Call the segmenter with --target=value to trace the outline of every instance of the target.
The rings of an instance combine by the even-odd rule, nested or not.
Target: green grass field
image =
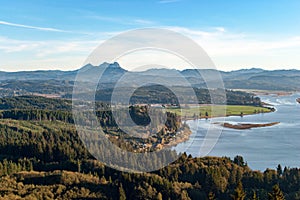
[[[209,117],[233,116],[240,116],[241,114],[246,115],[271,112],[271,110],[267,108],[262,107],[250,106],[230,105],[204,105],[202,106],[197,107],[181,108],[183,109],[177,108],[169,108],[166,110],[170,112],[174,112],[178,115],[188,118],[193,118],[198,117],[198,119],[201,113],[201,118],[205,118],[206,116],[206,111]]]

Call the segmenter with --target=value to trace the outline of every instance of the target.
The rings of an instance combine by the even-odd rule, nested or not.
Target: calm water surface
[[[208,154],[211,156],[228,156],[232,158],[237,155],[242,155],[244,159],[252,169],[259,170],[264,170],[267,168],[275,168],[279,163],[283,166],[300,167],[300,105],[295,100],[300,94],[295,94],[288,96],[279,96],[275,95],[261,96],[262,101],[269,103],[275,106],[276,112],[239,117],[235,116],[225,118],[226,122],[233,123],[257,123],[280,122],[280,124],[271,127],[255,128],[247,130],[237,130],[226,128],[223,129],[221,136],[211,152]],[[176,146],[175,149],[181,152],[185,151],[189,154],[196,156],[200,155],[199,151],[208,128],[210,124],[209,120],[203,120],[197,121],[187,121],[193,132],[190,140],[187,141]],[[194,131],[198,123],[200,127],[199,131]]]

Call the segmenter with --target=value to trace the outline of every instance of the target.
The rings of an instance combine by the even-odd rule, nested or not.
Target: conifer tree
[[[232,199],[235,200],[244,200],[246,195],[244,191],[243,186],[241,182],[239,182],[235,190],[234,195],[232,195]]]
[[[271,191],[268,195],[268,199],[271,200],[283,200],[285,199],[283,194],[278,184],[277,184],[273,186],[272,193]]]

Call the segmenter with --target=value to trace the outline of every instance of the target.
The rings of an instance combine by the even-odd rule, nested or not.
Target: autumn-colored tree
[[[285,199],[283,194],[278,184],[277,184],[273,186],[272,192],[268,193],[268,199],[271,200],[283,200]]]
[[[241,182],[239,182],[235,190],[234,195],[232,195],[232,199],[235,200],[244,200],[245,196],[246,198],[246,193],[244,191],[243,186]]]
[[[122,184],[120,184],[119,189],[119,200],[126,200],[126,194],[123,188]]]
[[[258,198],[255,190],[253,193],[252,200],[258,200]]]

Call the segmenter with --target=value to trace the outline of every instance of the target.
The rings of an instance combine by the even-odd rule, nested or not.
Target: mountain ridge
[[[133,72],[143,72],[151,70],[158,70],[163,69],[172,70],[176,70],[182,72],[188,70],[213,70],[218,71],[223,73],[242,72],[247,72],[262,71],[266,72],[281,71],[287,71],[300,72],[300,70],[296,69],[284,69],[268,70],[260,68],[255,67],[249,68],[243,68],[235,70],[226,71],[208,68],[199,69],[189,68],[178,70],[174,68],[157,68],[149,69],[142,71],[130,71],[125,69],[121,67],[119,63],[117,62],[111,63],[105,62],[101,64],[97,66],[98,65],[93,65],[90,63],[87,64],[77,69],[72,70],[68,70],[52,69],[54,70],[48,69],[50,70],[45,69],[39,70],[32,70],[24,71],[25,70],[18,71],[9,72],[11,71],[4,71],[0,70],[0,73],[23,73],[42,72],[76,72],[80,70],[88,65],[95,67],[99,67],[104,64],[107,64],[112,66],[117,65],[126,71]]]
[[[67,71],[55,70],[20,71],[18,72],[8,72],[0,71],[0,83],[4,84],[7,81],[34,81],[47,81],[54,80],[74,82],[79,71],[86,81],[97,81],[98,77],[95,77],[95,74],[102,74],[101,83],[113,86],[125,73],[129,81],[128,85],[135,85],[144,80],[150,80],[159,83],[167,78],[169,79],[171,84],[178,85],[182,85],[176,78],[181,77],[185,78],[188,82],[195,87],[206,87],[206,83],[202,76],[205,75],[214,77],[216,75],[220,74],[227,89],[255,89],[278,90],[300,90],[300,86],[295,85],[300,79],[300,70],[291,69],[285,70],[266,70],[258,68],[242,69],[227,72],[214,69],[185,69],[181,70],[161,68],[153,69],[148,69],[144,71],[129,71],[123,68],[117,62],[111,63],[105,62],[97,66],[90,64],[85,65],[79,69]]]

